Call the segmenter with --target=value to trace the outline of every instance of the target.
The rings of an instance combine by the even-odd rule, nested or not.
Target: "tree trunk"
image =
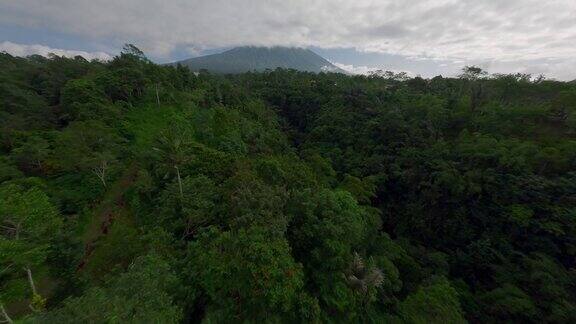
[[[27,273],[28,278],[30,286],[32,290],[34,296],[37,295],[37,291],[36,288],[30,268],[25,268],[25,270]]]
[[[103,160],[105,161],[102,161],[102,177],[101,179],[104,186],[104,187],[108,186],[106,184],[106,175],[107,165],[107,161]]]
[[[100,180],[105,188],[107,187],[106,180],[106,173],[108,166],[107,161],[105,160],[103,160],[100,167],[95,167],[93,170],[93,171]]]
[[[3,304],[1,302],[0,305],[0,311],[2,314],[4,318],[4,322],[7,323],[12,324],[13,322],[13,321],[7,313],[5,309]]]
[[[156,95],[157,103],[158,107],[160,107],[159,91],[158,87],[158,83],[155,84]]]
[[[25,268],[24,270],[26,271],[29,282],[32,292],[32,297],[30,302],[28,306],[34,312],[40,312],[43,310],[44,306],[44,302],[40,295],[38,294],[34,280],[30,268]],[[38,301],[39,299],[40,303],[39,305]]]
[[[179,167],[178,166],[174,166],[174,167],[176,170],[178,183],[179,185],[179,191],[181,200],[183,200],[183,190],[182,183],[180,175]]]

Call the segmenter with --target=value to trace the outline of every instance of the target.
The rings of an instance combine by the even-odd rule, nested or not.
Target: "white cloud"
[[[36,44],[30,45],[13,43],[8,41],[0,42],[0,52],[5,52],[15,56],[23,56],[23,57],[35,54],[47,56],[51,53],[60,56],[70,57],[81,56],[88,60],[96,59],[103,60],[108,60],[112,58],[109,54],[102,52],[90,52],[70,50],[52,48],[47,46]]]
[[[132,42],[157,57],[168,57],[175,48],[209,48],[242,45],[279,45],[316,46],[326,48],[352,47],[362,51],[395,54],[413,58],[426,58],[432,62],[445,61],[473,61],[522,62],[553,59],[559,62],[571,60],[574,55],[574,43],[576,39],[576,0],[415,0],[409,1],[387,0],[246,0],[239,1],[219,0],[19,0],[15,1],[0,1],[0,22],[4,24],[43,29],[80,36],[88,40],[108,41],[117,43]]]
[[[347,72],[352,74],[367,75],[374,71],[379,70],[379,68],[370,67],[366,66],[360,66],[350,65],[334,62],[332,62],[334,65],[343,70]]]
[[[405,73],[409,76],[414,76],[415,74],[409,71],[402,71],[390,68],[372,67],[361,65],[344,64],[336,62],[330,62],[335,66],[351,74],[362,75],[368,75],[376,71],[388,71],[396,73]]]

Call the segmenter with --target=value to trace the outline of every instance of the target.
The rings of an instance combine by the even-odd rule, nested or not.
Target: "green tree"
[[[319,299],[329,310],[344,313],[349,317],[354,317],[356,300],[353,291],[346,280],[345,274],[350,271],[349,267],[354,259],[354,253],[360,246],[370,226],[375,225],[376,221],[367,211],[360,207],[351,195],[344,191],[332,191],[324,189],[317,192],[303,191],[296,194],[291,200],[287,209],[292,218],[288,234],[296,259],[303,263],[308,279]]]
[[[73,297],[64,301],[63,306],[35,319],[38,323],[75,323],[79,321],[95,323],[179,323],[182,318],[182,310],[173,298],[173,292],[178,288],[178,278],[174,273],[169,264],[159,256],[153,253],[140,257],[134,261],[126,272],[106,282],[104,286],[91,288],[79,297]]]
[[[116,134],[115,130],[101,122],[91,120],[74,122],[58,135],[54,156],[57,165],[65,171],[72,172],[89,172],[98,178],[103,187],[107,187],[107,181],[111,170],[116,162],[121,149],[122,138]]]
[[[45,305],[45,300],[38,291],[34,277],[35,270],[40,269],[44,266],[50,247],[50,241],[53,235],[61,227],[61,220],[56,209],[45,194],[37,187],[27,188],[14,184],[7,183],[0,187],[0,268],[1,277],[0,282],[1,288],[0,301],[5,317],[4,303],[25,299],[28,295],[30,309],[36,312],[42,311]],[[23,289],[25,281],[28,285],[30,294]]]
[[[404,302],[400,305],[400,312],[401,316],[406,322],[418,324],[431,323],[468,323],[463,316],[460,304],[456,290],[450,285],[448,281],[444,279],[425,287],[420,288],[414,293],[408,296]]]
[[[161,170],[164,171],[164,178],[175,172],[177,182],[179,189],[179,195],[182,200],[184,198],[184,194],[182,182],[181,171],[182,166],[192,158],[193,143],[190,132],[182,126],[178,125],[177,126],[171,127],[162,132],[156,139],[153,145],[153,149],[157,154],[162,166]]]
[[[290,254],[290,247],[284,238],[271,234],[266,229],[259,227],[224,232],[211,228],[199,236],[198,241],[191,244],[189,261],[191,266],[198,275],[199,283],[206,292],[210,299],[216,313],[223,312],[221,320],[241,319],[246,320],[265,320],[274,321],[295,311],[303,288],[303,273],[300,265],[294,261]]]
[[[181,239],[193,237],[201,227],[207,226],[216,223],[216,207],[219,196],[217,188],[211,179],[205,176],[201,175],[196,177],[185,177],[182,181],[182,197],[180,194],[180,184],[177,182],[173,182],[162,192],[159,200],[163,216],[162,223],[174,233],[181,233]]]
[[[385,280],[382,271],[372,265],[367,265],[359,254],[355,252],[351,263],[346,273],[346,280],[350,287],[363,297],[362,303],[366,303],[370,301],[371,297],[376,289],[382,286]]]
[[[49,158],[51,151],[50,144],[47,140],[40,136],[31,136],[27,138],[25,143],[19,147],[13,150],[12,155],[18,165],[20,165],[22,169],[34,169],[42,173],[45,167],[45,163]]]

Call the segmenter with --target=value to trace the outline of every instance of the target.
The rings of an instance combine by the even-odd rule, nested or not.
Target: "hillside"
[[[173,63],[185,65],[195,72],[204,69],[214,73],[229,74],[253,71],[263,71],[268,69],[273,70],[277,68],[296,69],[294,70],[319,73],[320,72],[333,72],[344,73],[344,71],[335,66],[327,60],[308,49],[284,47],[237,47],[222,53],[193,58]]]

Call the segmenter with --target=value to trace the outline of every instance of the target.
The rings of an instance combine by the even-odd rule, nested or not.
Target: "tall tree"
[[[0,283],[2,287],[0,295],[0,303],[3,308],[5,303],[28,298],[30,309],[36,312],[42,311],[45,305],[45,300],[38,291],[34,275],[36,269],[41,269],[46,261],[52,236],[61,227],[61,220],[56,209],[45,194],[37,187],[27,188],[14,184],[8,183],[0,187],[0,252],[0,267],[1,275]],[[29,294],[21,289],[23,281],[27,283],[29,288]]]
[[[181,126],[177,125],[165,130],[157,137],[153,146],[153,150],[157,153],[160,160],[164,167],[165,176],[175,173],[179,189],[180,198],[183,199],[184,195],[182,182],[181,169],[183,165],[191,159],[193,143],[191,139],[191,135],[188,130]]]

